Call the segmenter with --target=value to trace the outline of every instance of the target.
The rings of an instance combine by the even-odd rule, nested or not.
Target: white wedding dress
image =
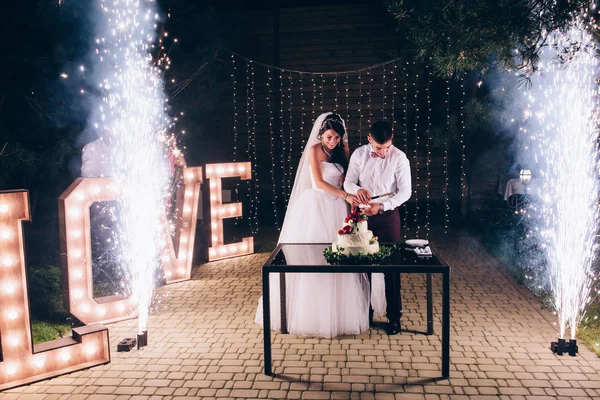
[[[315,273],[299,274],[287,273],[286,278],[288,331],[292,334],[328,338],[344,335],[359,334],[368,329],[369,287],[367,275],[355,273]],[[337,240],[337,233],[347,215],[347,203],[341,198],[327,193],[316,187],[311,173],[311,188],[302,192],[298,200],[288,208],[278,243],[331,243]],[[271,326],[273,330],[281,330],[279,292],[279,274],[272,274],[271,287]],[[373,274],[374,287],[373,306],[376,315],[383,315],[385,308],[385,297],[382,274]],[[329,184],[339,188],[342,174],[342,166],[327,162],[321,162],[323,178]],[[305,257],[316,257],[299,248],[289,248],[284,254],[288,263],[302,262]],[[262,296],[255,317],[255,322],[263,325]]]

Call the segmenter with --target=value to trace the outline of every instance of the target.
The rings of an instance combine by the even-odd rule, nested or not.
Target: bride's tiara
[[[325,127],[328,121],[329,122],[337,122],[341,123],[345,130],[345,124],[343,120],[338,114],[332,114],[334,113],[327,115],[323,121],[322,125],[321,126],[320,131],[322,131]]]

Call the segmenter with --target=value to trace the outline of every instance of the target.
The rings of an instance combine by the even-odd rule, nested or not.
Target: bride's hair
[[[348,165],[348,161],[346,159],[344,149],[343,150],[344,137],[346,134],[346,129],[344,123],[342,119],[338,114],[333,113],[328,115],[324,120],[319,132],[318,138],[320,140],[323,133],[328,130],[332,129],[340,135],[340,140],[339,144],[335,147],[331,154],[330,162],[340,164],[343,168],[344,175],[347,170]]]

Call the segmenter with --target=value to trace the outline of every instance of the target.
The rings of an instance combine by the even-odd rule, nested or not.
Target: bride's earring
[[[318,140],[321,141],[322,141],[322,134],[318,134],[317,137]]]

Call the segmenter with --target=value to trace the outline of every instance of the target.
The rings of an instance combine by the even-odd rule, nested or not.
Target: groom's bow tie
[[[385,156],[381,156],[376,153],[377,152],[371,151],[371,158],[378,158],[385,159]]]

